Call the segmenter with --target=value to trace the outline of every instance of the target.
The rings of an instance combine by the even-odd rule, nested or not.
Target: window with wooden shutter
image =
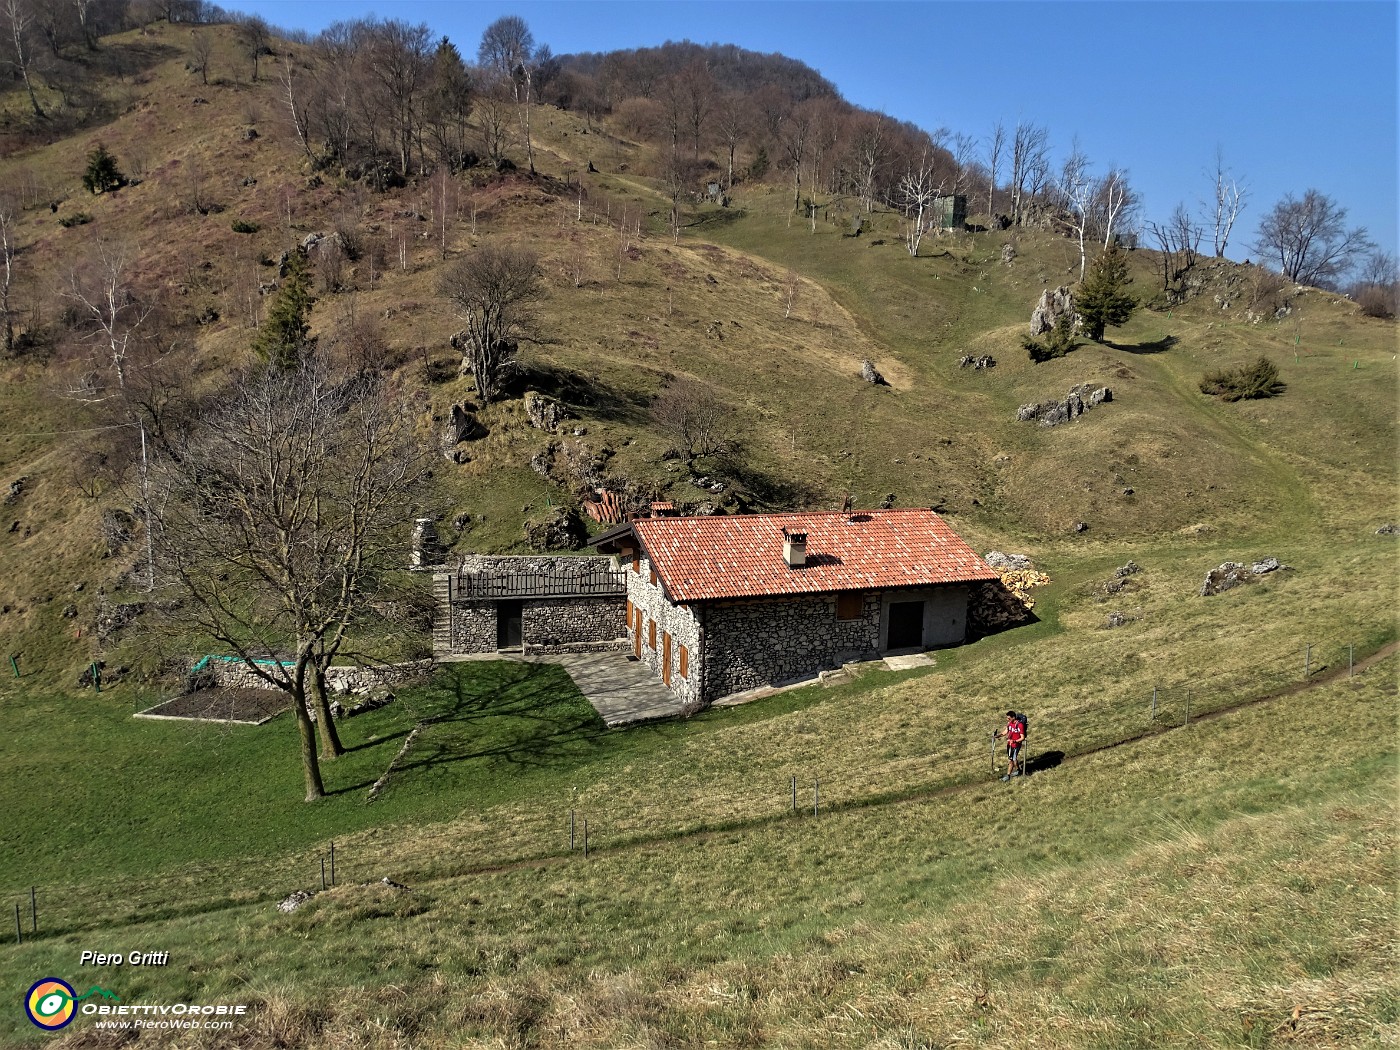
[[[657,582],[657,573],[653,564],[650,568],[650,585],[655,586]]]
[[[654,619],[649,622],[648,641],[649,646],[654,652],[657,648],[657,639],[656,622]]]
[[[629,627],[631,627],[633,623],[633,616],[634,608],[633,603],[629,598],[626,602],[626,621]]]
[[[639,574],[640,570],[640,551],[634,550],[632,554],[632,570],[635,574]]]
[[[861,619],[863,614],[863,596],[860,592],[838,594],[836,598],[836,617],[838,621],[852,621]]]
[[[678,670],[679,676],[683,679],[688,678],[688,651],[686,645],[679,645],[679,655]]]

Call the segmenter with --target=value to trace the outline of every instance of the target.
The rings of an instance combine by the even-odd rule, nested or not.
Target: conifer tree
[[[1116,244],[1106,249],[1096,260],[1088,272],[1075,299],[1075,306],[1082,320],[1084,334],[1096,342],[1102,342],[1105,326],[1121,326],[1129,320],[1138,301],[1124,290],[1132,282],[1124,256]]]
[[[118,168],[115,157],[100,143],[87,156],[87,166],[82,179],[84,187],[95,195],[117,189],[125,185],[127,181]]]
[[[299,250],[291,253],[288,259],[286,275],[251,346],[262,361],[279,370],[287,370],[295,366],[310,342],[308,317],[314,300],[311,294],[311,279],[305,254]]]

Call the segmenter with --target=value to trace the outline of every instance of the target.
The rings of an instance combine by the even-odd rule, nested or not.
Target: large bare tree
[[[1255,243],[1255,250],[1275,264],[1286,277],[1298,283],[1316,285],[1331,285],[1342,277],[1374,247],[1364,227],[1346,228],[1347,209],[1338,205],[1333,199],[1311,188],[1300,199],[1288,194],[1261,219]]]
[[[502,16],[485,29],[478,50],[478,59],[482,66],[510,86],[517,104],[529,170],[532,176],[535,172],[531,124],[531,113],[536,77],[543,65],[549,62],[552,56],[547,45],[536,46],[533,35],[525,21],[517,15]]]
[[[243,377],[234,393],[177,441],[176,454],[156,459],[149,483],[159,587],[173,603],[185,634],[228,648],[258,680],[289,695],[298,727],[307,801],[324,794],[316,743],[321,738],[321,757],[332,757],[342,751],[326,695],[326,671],[333,660],[349,651],[352,631],[370,629],[397,569],[407,566],[408,516],[426,461],[413,430],[413,415],[372,378],[335,376],[313,359],[290,371],[263,369]]]
[[[481,402],[487,405],[498,398],[502,367],[516,352],[518,340],[533,329],[533,305],[542,295],[538,258],[529,250],[487,245],[463,256],[444,273],[440,286],[442,294],[452,301],[466,325],[455,340],[464,350],[464,367],[472,373]]]

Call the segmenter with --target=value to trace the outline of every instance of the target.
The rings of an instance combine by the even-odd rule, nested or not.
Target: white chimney
[[[784,543],[784,559],[789,568],[795,569],[804,567],[806,562],[806,550],[807,534],[803,532],[791,532],[785,527],[783,531]]]

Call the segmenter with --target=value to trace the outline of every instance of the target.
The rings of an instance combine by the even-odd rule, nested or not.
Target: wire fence
[[[13,905],[17,941],[282,900],[295,889],[306,896],[341,885],[380,882],[391,869],[395,885],[525,866],[567,863],[607,851],[802,818],[820,818],[824,813],[966,789],[997,778],[1006,762],[992,734],[1000,719],[982,731],[964,730],[928,752],[894,757],[881,762],[802,761],[717,782],[703,770],[677,771],[658,798],[650,784],[587,790],[552,807],[541,803],[533,811],[485,812],[447,824],[420,827],[404,842],[386,828],[358,833],[352,843],[331,843],[239,866],[235,877],[228,862],[183,865],[178,875],[127,879],[105,899],[90,886],[29,887]],[[1345,682],[1361,676],[1357,646],[1305,644],[1234,670],[1195,671],[1064,710],[1029,711],[1031,725],[1022,759],[1030,776],[1077,757],[1178,728],[1326,680]]]

